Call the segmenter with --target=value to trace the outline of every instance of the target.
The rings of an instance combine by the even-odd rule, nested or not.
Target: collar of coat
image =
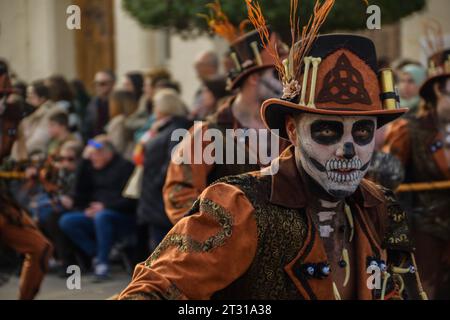
[[[387,261],[387,252],[383,247],[383,236],[385,228],[381,226],[386,221],[386,201],[381,190],[370,182],[363,180],[355,193],[345,201],[350,205],[354,221],[354,237],[353,241],[355,265],[356,269],[351,270],[352,276],[355,282],[355,298],[365,300],[374,298],[374,291],[368,288],[367,281],[371,274],[367,273],[368,259],[375,257],[380,260]],[[296,258],[283,267],[287,273],[305,299],[322,300],[335,299],[333,291],[333,281],[331,276],[324,279],[309,279],[298,275],[297,271],[306,265],[327,262],[327,256],[323,242],[313,224],[310,215],[307,213],[308,228],[305,240]],[[279,169],[272,179],[270,202],[279,206],[295,209],[305,208],[308,213],[308,200],[306,190],[295,162],[294,146],[290,146],[274,161],[278,161]],[[278,164],[273,162],[271,166],[264,170],[274,170],[273,166]],[[390,292],[388,296],[394,293]]]

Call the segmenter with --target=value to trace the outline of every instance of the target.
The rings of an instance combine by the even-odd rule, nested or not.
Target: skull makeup
[[[299,150],[297,154],[303,168],[309,176],[315,180],[323,189],[335,198],[345,198],[354,193],[368,169],[374,149],[375,141],[374,136],[377,123],[376,117],[364,116],[345,117],[339,116],[328,116],[312,114],[304,114],[296,119],[297,129],[297,146]]]

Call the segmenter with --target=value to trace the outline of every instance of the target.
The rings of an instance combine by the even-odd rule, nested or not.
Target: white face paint
[[[374,135],[377,124],[377,117],[361,116],[350,117],[317,115],[315,114],[304,114],[296,120],[298,141],[297,145],[298,151],[296,156],[307,174],[312,178],[327,192],[334,197],[341,199],[349,196],[354,193],[368,169],[374,149],[375,142]]]

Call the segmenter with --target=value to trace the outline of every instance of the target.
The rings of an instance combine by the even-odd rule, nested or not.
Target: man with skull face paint
[[[301,59],[292,60],[293,54],[279,68],[284,84],[284,96],[280,99],[269,99],[263,103],[261,113],[266,126],[293,144],[274,160],[271,167],[259,171],[221,179],[204,190],[192,208],[188,216],[179,221],[148,259],[137,266],[131,284],[120,294],[120,299],[224,299],[377,299],[426,298],[420,283],[405,215],[396,201],[392,192],[364,179],[374,147],[374,131],[403,114],[407,109],[384,109],[384,100],[395,98],[394,92],[381,91],[377,75],[375,47],[369,38],[351,35],[324,35],[316,38],[311,47]],[[369,278],[371,271],[379,272],[373,287]],[[294,53],[303,44],[298,43],[293,48]]]

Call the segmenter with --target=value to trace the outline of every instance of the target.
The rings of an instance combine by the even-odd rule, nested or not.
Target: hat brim
[[[424,99],[426,99],[433,95],[434,95],[433,90],[433,85],[435,82],[440,80],[446,78],[450,77],[450,73],[444,73],[429,78],[423,83],[419,91],[420,96]]]
[[[246,77],[247,77],[251,74],[256,72],[261,71],[272,68],[276,68],[271,64],[264,64],[266,65],[254,66],[249,68],[245,70],[241,73],[233,80],[232,79],[231,84],[228,89],[233,90],[241,86]]]
[[[288,136],[285,129],[285,121],[286,115],[290,115],[304,113],[341,116],[373,116],[377,117],[377,128],[381,128],[388,123],[395,120],[407,112],[407,108],[388,110],[361,111],[349,110],[333,110],[315,109],[279,99],[268,99],[263,104],[261,110],[261,115],[266,127],[272,130],[277,129],[280,137],[284,139],[289,140]]]

